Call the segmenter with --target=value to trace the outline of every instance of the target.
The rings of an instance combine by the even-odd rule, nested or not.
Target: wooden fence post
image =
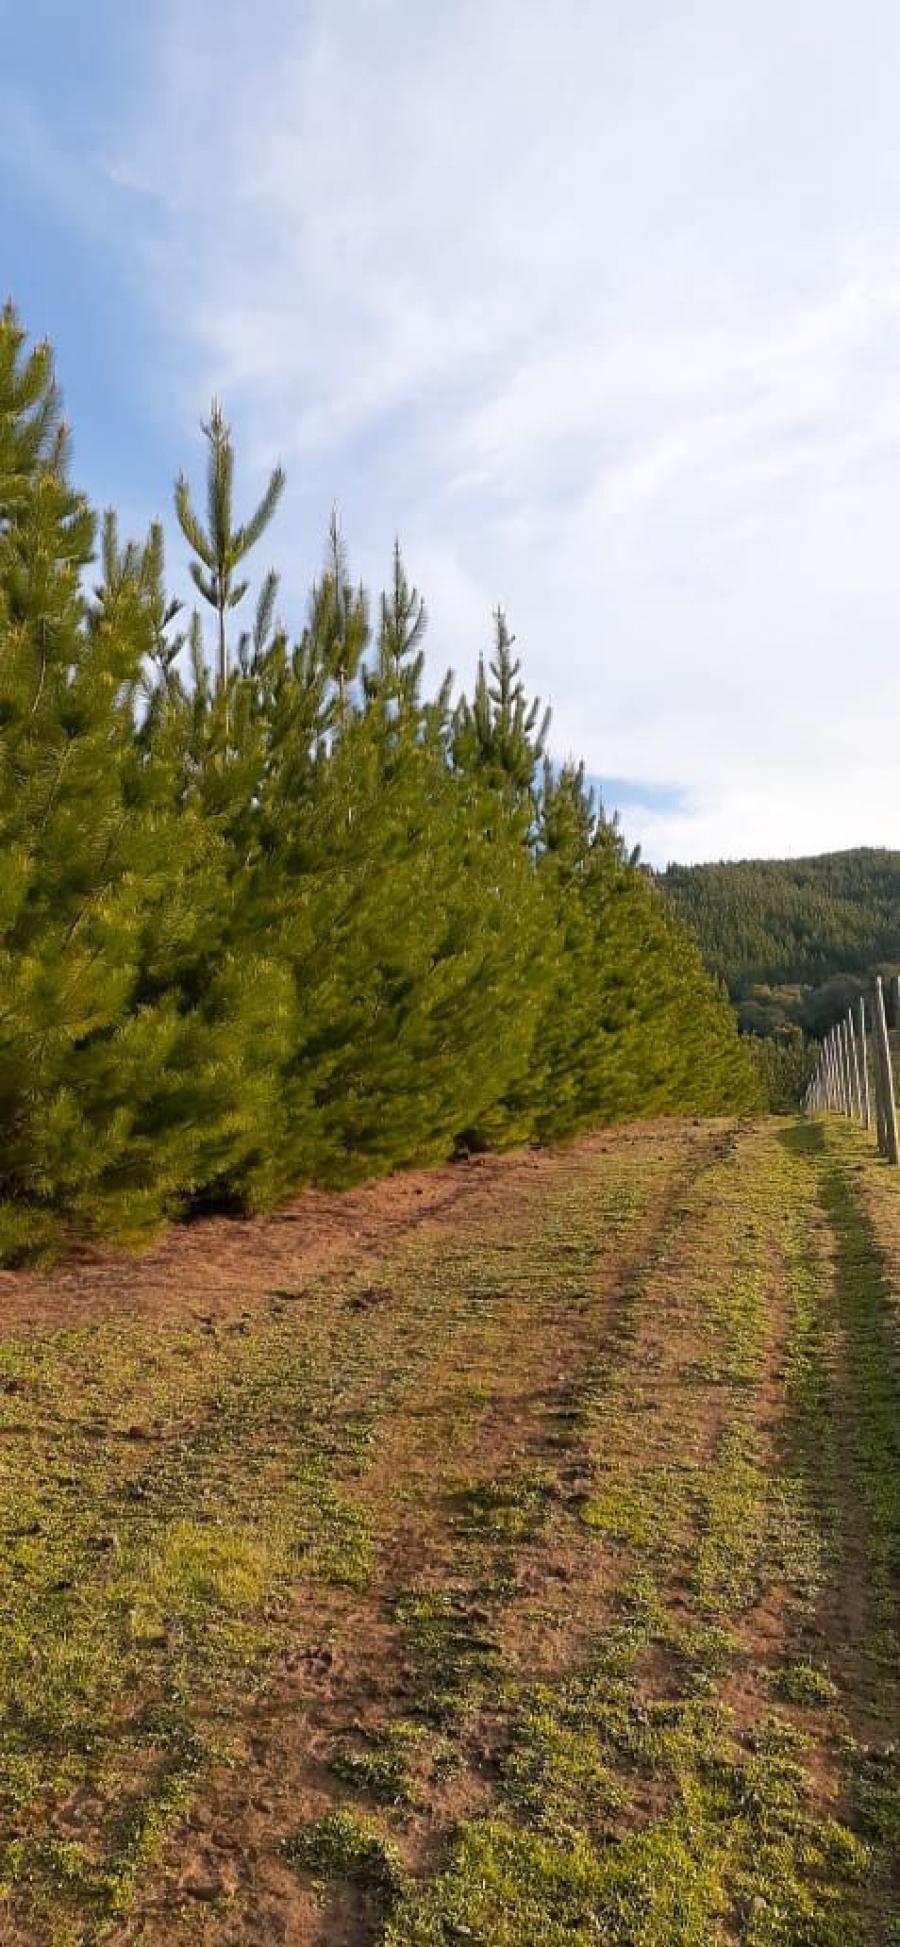
[[[839,1114],[846,1114],[846,1081],[844,1065],[844,1054],[839,1023],[833,1029],[837,1078],[837,1109]]]
[[[872,1025],[871,1044],[876,1136],[877,1149],[880,1154],[886,1156],[887,1152],[886,1123],[885,1119],[880,1054],[876,1025],[876,1007],[873,999],[872,1010]]]
[[[840,1094],[840,1108],[842,1113],[849,1117],[852,1112],[851,1107],[848,1053],[843,1028],[843,1023],[839,1022],[835,1028],[838,1059]]]
[[[838,1082],[835,1045],[833,1031],[829,1032],[826,1044],[828,1058],[829,1080],[829,1109],[834,1112],[838,1109]]]
[[[840,1033],[844,1059],[844,1065],[846,1081],[846,1112],[848,1119],[852,1120],[855,1112],[851,1050],[847,1022],[843,1019],[840,1024]]]
[[[859,1035],[862,1066],[864,1122],[867,1130],[871,1128],[871,1105],[866,1030],[865,1007],[864,997],[860,994],[858,1003],[859,1013]]]
[[[878,975],[875,985],[875,1005],[876,1077],[880,1082],[884,1144],[884,1153],[891,1164],[896,1165],[900,1162],[900,1146],[898,1136],[890,1048],[887,1030],[882,981]]]
[[[858,1055],[856,1034],[851,1008],[848,1012],[845,1025],[851,1056],[854,1103],[854,1115],[861,1123],[863,1119],[863,1105],[860,1067]]]

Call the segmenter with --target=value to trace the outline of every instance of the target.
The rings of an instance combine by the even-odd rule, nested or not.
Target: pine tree
[[[557,775],[546,765],[541,798],[540,835],[541,872],[550,885],[564,942],[552,1004],[537,1036],[546,1064],[534,1125],[541,1141],[557,1140],[578,1128],[654,1114],[754,1106],[760,1096],[745,1049],[739,1045],[734,1018],[689,940],[623,842],[616,819],[607,819],[585,791],[582,767],[567,766]]]
[[[421,711],[421,686],[424,668],[424,650],[421,645],[427,625],[427,613],[423,599],[407,580],[398,539],[394,547],[391,591],[381,593],[377,663],[365,675],[365,691],[368,708],[378,707],[384,715],[386,732],[393,723],[399,735],[408,717]]]
[[[146,821],[131,812],[123,791],[132,734],[132,709],[149,637],[138,594],[139,556],[130,554],[118,584],[90,611],[79,584],[93,551],[95,517],[67,477],[67,442],[51,363],[42,347],[28,355],[16,315],[8,309],[0,322],[0,662],[0,841],[4,858],[0,948],[0,1121],[7,1248],[51,1234],[55,1211],[84,1210],[127,1140],[128,1110],[97,1087],[99,1045],[123,1033],[137,961],[144,903],[158,896],[167,853]],[[110,558],[116,541],[110,527],[106,537]]]
[[[335,728],[338,735],[347,727],[354,705],[354,692],[371,636],[367,598],[362,586],[354,589],[349,578],[346,551],[335,507],[331,514],[325,569],[321,581],[313,587],[308,631],[324,670],[335,691]]]
[[[37,469],[50,467],[64,452],[66,433],[61,421],[60,396],[54,373],[52,351],[45,340],[26,351],[27,335],[11,302],[6,303],[0,316],[0,536],[7,534],[30,498]]]
[[[226,624],[227,611],[237,606],[247,593],[249,581],[235,581],[236,570],[254,547],[272,519],[284,489],[285,475],[280,465],[273,470],[267,487],[252,517],[244,524],[235,527],[233,509],[234,454],[231,433],[219,401],[213,398],[209,420],[201,427],[209,445],[207,465],[207,523],[205,531],[194,510],[189,485],[184,473],[179,476],[175,491],[175,511],[182,531],[195,556],[189,568],[196,587],[216,613],[218,649],[218,688],[224,693],[228,683],[229,663]]]
[[[488,671],[480,658],[473,697],[461,699],[454,714],[451,745],[453,769],[468,785],[473,816],[489,855],[496,847],[492,924],[498,952],[494,967],[496,1055],[506,1054],[504,1086],[472,1116],[459,1137],[463,1147],[485,1148],[529,1139],[534,1129],[534,1104],[540,1095],[543,1062],[535,1037],[554,986],[559,943],[555,916],[535,871],[534,846],[538,778],[550,724],[550,710],[527,696],[505,616],[500,608],[494,614],[495,645]],[[498,1074],[504,1064],[496,1059],[494,1069]]]
[[[512,653],[515,637],[510,634],[503,609],[495,610],[495,646],[488,672],[481,656],[472,700],[461,698],[456,717],[455,756],[459,766],[470,769],[476,764],[485,772],[491,785],[527,799],[535,788],[537,767],[543,757],[550,724],[550,708],[542,710],[539,698],[529,702],[521,678],[521,663]]]
[[[181,1200],[228,1176],[261,1142],[283,1044],[273,1047],[284,1013],[281,983],[247,957],[235,965],[222,950],[222,915],[228,902],[222,838],[197,797],[185,789],[178,719],[192,705],[168,666],[153,708],[136,724],[138,699],[175,613],[163,590],[161,536],[121,546],[113,517],[103,523],[100,581],[90,601],[81,584],[93,552],[95,517],[68,480],[66,443],[50,364],[26,355],[17,321],[7,313],[0,331],[0,445],[8,487],[0,511],[0,833],[4,862],[0,941],[0,1255],[46,1246],[62,1228],[140,1236]]]
[[[448,768],[445,735],[433,711],[422,706],[410,677],[399,712],[384,711],[379,689],[337,759],[354,779],[356,857],[349,862],[347,928],[341,966],[355,968],[353,1011],[347,1015],[341,1053],[328,1089],[326,1124],[335,1130],[335,1158],[369,1155],[382,1167],[450,1154],[495,1107],[528,1062],[530,997],[521,988],[522,959],[536,943],[535,888],[518,821],[507,807],[488,806],[485,788]]]

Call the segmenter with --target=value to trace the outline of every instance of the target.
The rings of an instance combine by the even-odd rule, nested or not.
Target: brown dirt
[[[576,1159],[669,1140],[686,1126],[682,1120],[660,1119],[582,1138],[567,1149],[484,1156],[392,1176],[337,1193],[307,1188],[273,1214],[249,1219],[204,1218],[171,1227],[138,1256],[111,1247],[77,1245],[65,1260],[48,1271],[0,1270],[0,1332],[70,1328],[129,1315],[171,1320],[196,1318],[199,1306],[210,1321],[229,1318],[282,1288],[291,1292],[317,1274],[346,1261],[379,1260],[403,1238],[426,1225],[449,1228],[495,1211],[499,1200],[514,1200],[519,1190],[567,1175]]]

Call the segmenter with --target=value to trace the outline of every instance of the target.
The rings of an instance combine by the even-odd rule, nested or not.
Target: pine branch
[[[190,546],[209,570],[214,571],[216,567],[216,555],[201,526],[192,506],[189,485],[184,475],[180,475],[175,487],[175,508],[180,527]]]
[[[279,466],[274,470],[263,498],[249,522],[238,530],[234,538],[235,559],[239,560],[252,549],[269,523],[281,498],[286,479],[283,469]]]
[[[218,604],[217,591],[217,581],[214,575],[206,576],[200,563],[192,561],[189,565],[190,575],[196,586],[210,605],[215,608]]]

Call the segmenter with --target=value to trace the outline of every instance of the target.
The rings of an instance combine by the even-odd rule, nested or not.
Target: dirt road
[[[0,1275],[0,1667],[3,1691],[0,1941],[445,1944],[811,1947],[887,1947],[898,1902],[898,1562],[900,1539],[900,1184],[843,1123],[663,1123],[603,1134],[555,1154],[488,1160],[331,1197],[309,1195],[269,1221],[193,1225],[136,1262],[105,1252],[44,1276]]]

